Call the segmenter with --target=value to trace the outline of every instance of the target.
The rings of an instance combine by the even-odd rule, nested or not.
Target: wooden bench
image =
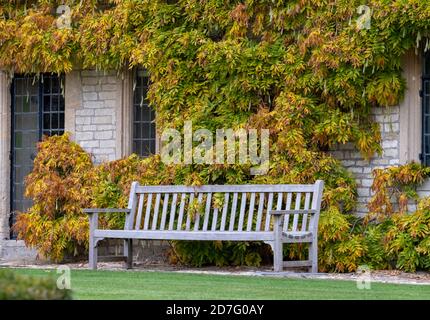
[[[136,182],[132,183],[128,205],[128,209],[83,209],[89,214],[90,226],[89,251],[89,268],[97,269],[97,242],[106,238],[124,239],[124,255],[127,260],[127,267],[132,268],[132,239],[175,240],[185,240],[262,241],[271,245],[274,255],[274,270],[279,273],[285,267],[309,267],[313,273],[317,273],[317,235],[319,215],[324,183],[319,179],[315,184],[305,185],[221,185],[185,186],[174,185],[152,186],[141,186]],[[106,230],[98,228],[98,213],[122,212],[126,214],[124,230]],[[299,261],[283,261],[283,243],[309,243],[309,260]]]

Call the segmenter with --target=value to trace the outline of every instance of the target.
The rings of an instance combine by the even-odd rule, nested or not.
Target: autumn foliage
[[[372,10],[371,29],[359,29],[357,25],[359,0],[324,1],[320,0],[236,1],[202,0],[124,0],[99,1],[93,0],[71,1],[26,1],[2,0],[0,4],[0,67],[12,73],[69,72],[74,68],[84,69],[117,70],[119,75],[125,70],[139,67],[146,68],[151,78],[148,99],[157,113],[157,129],[160,133],[166,128],[182,129],[185,121],[191,120],[195,129],[250,128],[270,130],[270,167],[267,175],[251,176],[245,165],[181,165],[165,167],[157,156],[142,161],[134,157],[90,168],[89,155],[83,155],[76,146],[63,152],[78,152],[83,163],[74,163],[72,170],[56,160],[59,150],[52,150],[36,159],[36,167],[28,182],[28,194],[35,198],[35,206],[18,221],[17,228],[28,243],[39,246],[42,252],[59,259],[66,250],[76,250],[85,245],[86,219],[77,209],[91,203],[106,206],[123,205],[129,182],[135,178],[148,184],[279,183],[312,183],[317,179],[326,180],[326,187],[323,205],[327,215],[322,221],[327,250],[320,248],[323,270],[353,270],[365,256],[365,246],[372,249],[372,256],[381,257],[376,240],[370,245],[365,235],[372,231],[375,239],[382,239],[373,225],[362,229],[346,214],[352,213],[356,199],[355,182],[339,162],[327,152],[338,144],[353,143],[365,159],[381,152],[379,127],[371,116],[371,108],[388,108],[399,103],[404,95],[405,81],[402,76],[401,59],[410,50],[421,51],[425,46],[430,27],[430,7],[427,0],[370,0],[367,4]],[[54,12],[60,3],[71,7],[71,28],[58,29]],[[371,205],[376,214],[389,215],[388,194],[379,193]],[[287,252],[292,257],[303,253],[302,247]],[[198,261],[209,261],[205,253],[211,250],[200,250],[204,257]],[[64,174],[63,169],[70,171],[70,178]],[[400,204],[403,209],[405,202],[403,195]],[[350,236],[360,231],[362,236]],[[48,163],[47,169],[39,167]],[[248,261],[259,261],[251,257]]]
[[[80,146],[69,141],[67,134],[61,137],[55,136],[38,145],[38,153],[35,159],[33,172],[26,178],[26,196],[32,198],[34,202],[33,206],[24,214],[20,214],[14,227],[19,237],[24,239],[27,245],[37,248],[40,254],[60,261],[66,252],[77,255],[85,251],[88,241],[88,218],[82,214],[82,208],[88,207],[91,203],[93,174],[91,170],[93,166],[90,155],[84,152]]]

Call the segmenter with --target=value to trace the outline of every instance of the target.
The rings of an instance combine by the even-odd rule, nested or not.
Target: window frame
[[[139,87],[137,82],[138,80],[137,78],[140,72],[147,73],[143,76],[148,77],[146,93],[149,87],[149,76],[146,70],[140,68],[136,68],[132,70],[131,81],[131,90],[130,115],[130,140],[130,154],[134,153],[141,157],[145,158],[155,154],[159,154],[159,139],[155,122],[157,115],[155,110],[151,109],[150,114],[150,122],[153,126],[154,138],[150,134],[149,138],[135,137],[135,125],[147,125],[149,122],[142,120],[136,121],[135,116],[136,115],[135,108],[137,104],[136,98],[136,91]],[[142,154],[137,150],[135,148],[135,141],[137,140],[141,141],[148,140],[153,141],[154,145],[154,149],[147,154]],[[150,108],[149,103],[145,103],[149,109]],[[150,128],[147,129],[151,130]]]
[[[425,121],[427,118],[430,120],[430,51],[428,51],[423,54],[422,64],[423,64],[422,68],[421,87],[420,94],[422,106],[421,119],[422,120],[421,149],[420,159],[422,164],[426,166],[430,166],[430,141],[426,147],[426,138],[430,140],[430,121]],[[425,151],[427,147],[428,152]]]

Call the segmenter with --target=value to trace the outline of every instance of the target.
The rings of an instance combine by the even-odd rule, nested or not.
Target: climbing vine
[[[266,175],[250,176],[246,165],[179,165],[166,173],[173,183],[180,181],[189,184],[220,183],[309,183],[319,179],[327,181],[323,206],[331,212],[348,212],[355,207],[355,182],[338,161],[326,152],[338,144],[352,142],[366,159],[381,151],[379,126],[373,122],[370,113],[372,108],[387,108],[400,102],[406,88],[401,73],[401,58],[409,50],[420,51],[427,47],[430,24],[430,7],[427,0],[272,0],[128,0],[98,1],[92,0],[34,1],[2,0],[0,4],[0,67],[12,73],[69,72],[74,68],[116,69],[120,75],[123,70],[139,67],[147,69],[152,79],[148,99],[157,112],[157,131],[168,127],[180,130],[186,120],[192,120],[194,128],[204,127],[213,131],[219,128],[264,128],[270,130],[270,169]],[[70,6],[70,28],[58,28],[56,8],[63,4]],[[360,18],[357,8],[365,3],[371,10],[370,28],[362,28],[357,22]]]

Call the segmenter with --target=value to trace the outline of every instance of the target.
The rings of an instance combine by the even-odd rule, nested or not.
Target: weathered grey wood
[[[175,217],[176,211],[176,206],[177,198],[178,194],[174,193],[176,194],[173,194],[172,204],[171,205],[170,218],[169,223],[168,230],[173,230]]]
[[[308,215],[306,212],[302,217],[302,224],[301,231],[306,231],[307,229],[307,225]],[[311,193],[306,193],[305,198],[304,209],[305,211],[309,209],[310,203],[310,201]]]
[[[273,215],[277,215],[296,214],[314,214],[318,211],[310,209],[306,210],[302,209],[296,210],[295,209],[287,210],[281,209],[283,210],[272,210],[268,213],[270,214]]]
[[[256,185],[212,185],[194,186],[172,185],[148,186],[139,186],[137,189],[137,193],[183,193],[181,192],[190,193],[206,193],[229,192],[242,192],[247,193],[264,191],[265,192],[314,192],[314,185],[281,184],[275,185],[268,185],[258,184]]]
[[[284,231],[283,236],[288,238],[291,239],[303,239],[308,238],[312,236],[312,233],[308,231],[288,231],[290,232],[285,232]]]
[[[247,231],[251,231],[253,222],[253,218],[255,202],[255,193],[251,193],[250,203],[249,207],[248,216],[247,228],[246,229]]]
[[[162,231],[156,231],[150,230],[146,231],[142,230],[105,230],[99,229],[94,232],[96,237],[112,238],[125,239],[123,238],[157,240],[198,240],[207,241],[211,240],[216,241],[220,240],[233,241],[273,241],[274,237],[273,231],[266,232],[244,231],[240,232],[234,231],[217,231],[213,232],[209,231],[170,231],[166,230]]]
[[[124,254],[127,258],[127,267],[132,267],[132,239],[165,240],[250,241],[262,241],[271,244],[274,252],[274,270],[280,272],[284,265],[295,266],[310,266],[312,272],[318,272],[317,259],[317,234],[319,214],[322,200],[323,182],[318,180],[314,185],[278,185],[210,186],[189,187],[179,186],[158,186],[154,187],[140,186],[133,182],[130,193],[128,209],[85,209],[90,219],[90,245],[89,268],[97,268],[97,241],[106,238],[112,238],[125,239]],[[97,217],[98,213],[123,212],[129,213],[123,230],[102,230],[97,227]],[[282,262],[282,249],[283,243],[309,243],[309,260]],[[200,219],[202,212],[197,212],[192,230],[190,210],[193,206],[195,192],[198,192],[198,205],[199,211],[205,194],[206,198],[203,223],[200,227]],[[218,217],[221,209],[213,207],[212,198],[212,192],[225,193],[221,221],[218,231]],[[152,230],[148,230],[150,221],[153,193],[156,192]],[[256,200],[256,193],[259,193],[259,197],[255,228],[253,229]],[[164,197],[161,221],[158,226],[158,213],[162,197]],[[264,231],[258,231],[262,228],[263,210],[267,210]],[[146,196],[146,210],[144,218],[143,230],[140,230],[145,200]],[[288,226],[290,214],[294,216],[292,229],[288,231]],[[183,214],[187,214],[186,230],[182,230]],[[178,193],[181,193],[181,202],[178,216],[177,209]],[[295,209],[291,210],[293,193],[296,194]],[[304,209],[301,209],[301,193],[305,193]],[[235,213],[239,213],[238,229],[235,228]],[[233,193],[231,210],[229,210],[229,192]],[[272,210],[275,192],[277,196],[276,210]],[[225,231],[228,217],[230,211],[229,231]],[[168,209],[170,213],[167,230],[165,230]],[[241,194],[240,208],[238,208],[238,194]],[[188,211],[185,210],[188,194],[189,198]],[[274,223],[272,232],[270,223],[272,215]],[[247,220],[246,231],[243,231],[246,216]],[[266,192],[268,194],[267,205],[265,209]],[[169,205],[170,194],[172,194],[172,200]],[[301,220],[301,229],[297,227]],[[249,209],[247,206],[249,194]],[[309,217],[309,226],[306,224]]]
[[[277,199],[277,204],[276,206],[277,210],[281,210],[282,208],[283,193],[280,193],[279,191]]]
[[[194,231],[198,231],[200,227],[200,223],[201,213],[202,212],[198,211],[194,223]],[[197,199],[198,205],[199,210],[203,199],[203,193],[200,193],[198,196],[198,201]]]
[[[300,210],[301,202],[301,193],[297,193],[296,195],[295,206],[295,210]],[[294,214],[293,219],[293,225],[291,229],[293,231],[297,231],[297,228],[299,216],[298,214]]]
[[[220,231],[224,231],[225,229],[226,222],[227,216],[228,207],[229,203],[229,193],[225,193],[223,209],[222,214],[220,229]]]
[[[184,213],[185,204],[186,198],[186,194],[184,193],[182,193],[181,198],[179,213],[177,228],[178,231],[182,230],[183,217]]]
[[[298,261],[284,261],[283,264],[284,267],[300,267],[311,266],[311,264],[312,264],[310,260],[300,260]]]
[[[191,210],[194,200],[194,193],[191,193],[190,196],[189,201],[188,212],[186,222],[186,229],[187,231],[190,230],[191,219],[191,215],[190,214]]]
[[[143,227],[145,231],[146,229],[147,231],[148,227],[150,218],[151,214],[152,199],[153,195],[154,194],[149,194],[147,200],[147,204],[145,214]]]
[[[204,217],[203,230],[203,231],[207,231],[209,219],[211,209],[212,193],[211,193],[207,194],[205,209]]]
[[[157,193],[156,198],[154,212],[151,229],[154,230],[156,230],[158,222],[159,206],[160,206],[161,198],[161,193]],[[145,219],[145,228],[144,228],[146,231],[148,226]],[[148,223],[149,221],[149,215],[148,217]]]
[[[131,210],[129,209],[125,209],[107,208],[103,208],[105,209],[99,208],[87,208],[82,210],[83,212],[88,214],[91,213],[130,213]]]
[[[278,215],[274,215],[274,225],[273,223],[274,232],[273,230],[274,236],[273,252],[274,256],[274,271],[277,272],[281,272],[283,268],[283,256],[282,235],[282,227],[283,217]]]
[[[133,182],[131,186],[130,193],[130,195],[128,205],[128,209],[130,209],[130,214],[127,215],[125,223],[125,228],[128,229],[132,229],[135,216],[136,216],[137,199],[137,195],[136,191],[138,187],[138,183],[137,182]]]
[[[169,201],[170,194],[169,193],[165,193],[164,197],[162,213],[162,217],[161,219],[160,226],[159,230],[164,230],[165,228],[165,224],[166,220],[167,212]]]
[[[287,232],[289,227],[290,214],[288,212],[284,217],[284,226],[283,228],[284,232]],[[289,210],[291,209],[292,197],[292,193],[287,193],[287,198],[286,203],[285,210]]]
[[[260,193],[259,202],[257,214],[257,219],[255,231],[260,231],[261,227],[262,218],[264,205],[265,195],[263,192]]]
[[[277,202],[276,206],[277,210],[281,210],[282,209],[282,205],[283,195],[282,193],[278,193],[277,196]]]
[[[126,259],[126,265],[127,269],[132,269],[133,263],[133,240],[130,238],[129,238],[126,240],[128,252]]]
[[[324,181],[318,180],[314,186],[314,192],[312,204],[312,209],[317,212],[313,215],[311,217],[309,229],[312,233],[312,241],[309,246],[309,258],[312,262],[311,271],[313,273],[318,273],[318,243],[317,245],[318,237],[318,223],[324,185]]]
[[[137,216],[135,220],[135,230],[139,230],[140,229],[140,225],[142,216],[143,208],[144,198],[144,194],[141,194],[139,197],[139,201],[137,213]],[[150,197],[153,194],[149,194]]]
[[[238,231],[242,231],[243,229],[244,219],[246,207],[247,194],[246,193],[242,193],[241,198],[241,202],[239,219],[238,224]]]
[[[230,218],[229,231],[233,231],[234,230],[235,220],[236,210],[237,206],[238,194],[236,191],[233,195],[233,199],[231,211]]]
[[[219,208],[214,208],[212,220],[211,227],[211,231],[216,231],[217,229],[217,224]]]
[[[95,237],[95,233],[98,227],[98,212],[93,212],[89,214],[89,228],[90,226],[89,235],[89,268],[93,270],[97,270],[97,259],[98,255],[97,244]]]
[[[269,231],[270,229],[270,224],[271,214],[269,213],[272,209],[273,205],[273,199],[274,195],[273,193],[269,193],[267,208],[266,215],[265,227],[265,231]]]

